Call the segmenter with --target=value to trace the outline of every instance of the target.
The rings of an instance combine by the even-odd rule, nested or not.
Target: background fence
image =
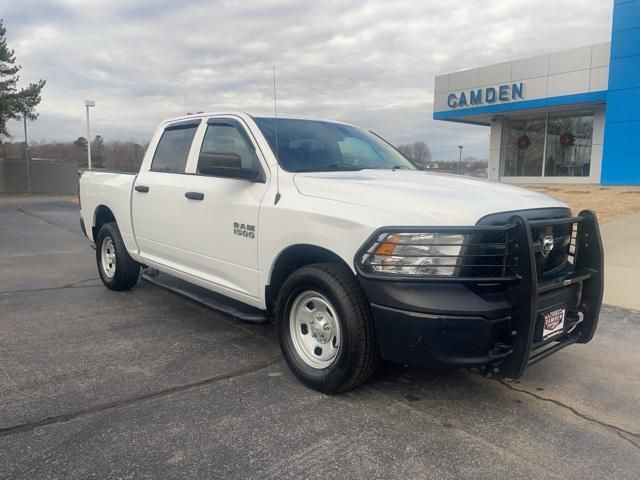
[[[78,193],[78,162],[71,160],[32,158],[28,162],[21,158],[0,158],[0,194],[69,194],[74,195]]]

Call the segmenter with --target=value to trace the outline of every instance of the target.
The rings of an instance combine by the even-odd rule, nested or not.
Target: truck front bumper
[[[595,331],[602,299],[602,247],[596,218],[592,212],[584,211],[577,217],[548,220],[554,225],[566,223],[576,224],[573,235],[575,246],[572,265],[559,276],[547,279],[537,270],[539,249],[531,234],[532,226],[544,223],[521,216],[512,217],[516,250],[513,255],[520,259],[516,275],[503,281],[493,278],[487,283],[481,278],[464,278],[442,282],[434,281],[396,281],[358,275],[358,280],[371,304],[379,351],[382,358],[398,363],[416,366],[442,366],[479,367],[495,375],[507,378],[518,378],[528,366],[573,343],[585,343],[591,340]],[[544,313],[565,310],[563,331],[546,340],[541,337]]]

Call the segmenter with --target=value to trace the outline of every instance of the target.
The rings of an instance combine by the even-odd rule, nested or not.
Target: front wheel
[[[276,310],[276,320],[281,348],[286,361],[296,376],[305,384],[324,393],[339,393],[356,387],[368,379],[375,370],[378,358],[371,315],[367,300],[351,272],[345,267],[333,264],[315,264],[299,268],[286,280],[279,293]]]
[[[131,258],[127,251],[117,226],[114,222],[109,222],[101,226],[98,232],[96,240],[96,260],[100,276],[103,283],[106,287],[112,290],[127,290],[133,287],[138,281],[140,269],[140,264]]]

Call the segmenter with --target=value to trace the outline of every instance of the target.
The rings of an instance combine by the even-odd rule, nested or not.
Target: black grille
[[[538,280],[541,281],[562,276],[571,271],[573,267],[577,230],[577,222],[571,222],[569,216],[548,218],[535,218],[531,230]],[[491,277],[509,277],[517,274],[518,262],[523,261],[515,255],[516,244],[513,229],[492,231],[480,231],[470,236],[469,244],[465,249],[463,255],[465,267],[461,269],[461,275],[476,278]],[[543,242],[546,237],[553,237],[554,246],[548,254],[543,254]]]
[[[577,227],[577,223],[568,223],[570,224],[550,225],[537,225],[531,228],[532,237],[536,259],[536,263],[539,280],[547,279],[566,274],[572,267]],[[553,237],[553,248],[547,255],[543,251],[544,238]]]
[[[463,255],[467,266],[463,268],[462,276],[475,277],[499,277],[512,276],[516,265],[516,260],[512,256],[515,240],[511,238],[508,231],[488,231],[472,235]]]

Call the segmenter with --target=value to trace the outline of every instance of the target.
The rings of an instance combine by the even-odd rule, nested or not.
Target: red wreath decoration
[[[528,136],[524,133],[522,133],[522,134],[517,140],[517,144],[518,148],[523,149],[527,149],[530,145],[530,140]]]
[[[575,143],[575,137],[572,133],[568,132],[564,132],[560,137],[559,140],[561,145],[565,147],[569,147],[574,145]]]

